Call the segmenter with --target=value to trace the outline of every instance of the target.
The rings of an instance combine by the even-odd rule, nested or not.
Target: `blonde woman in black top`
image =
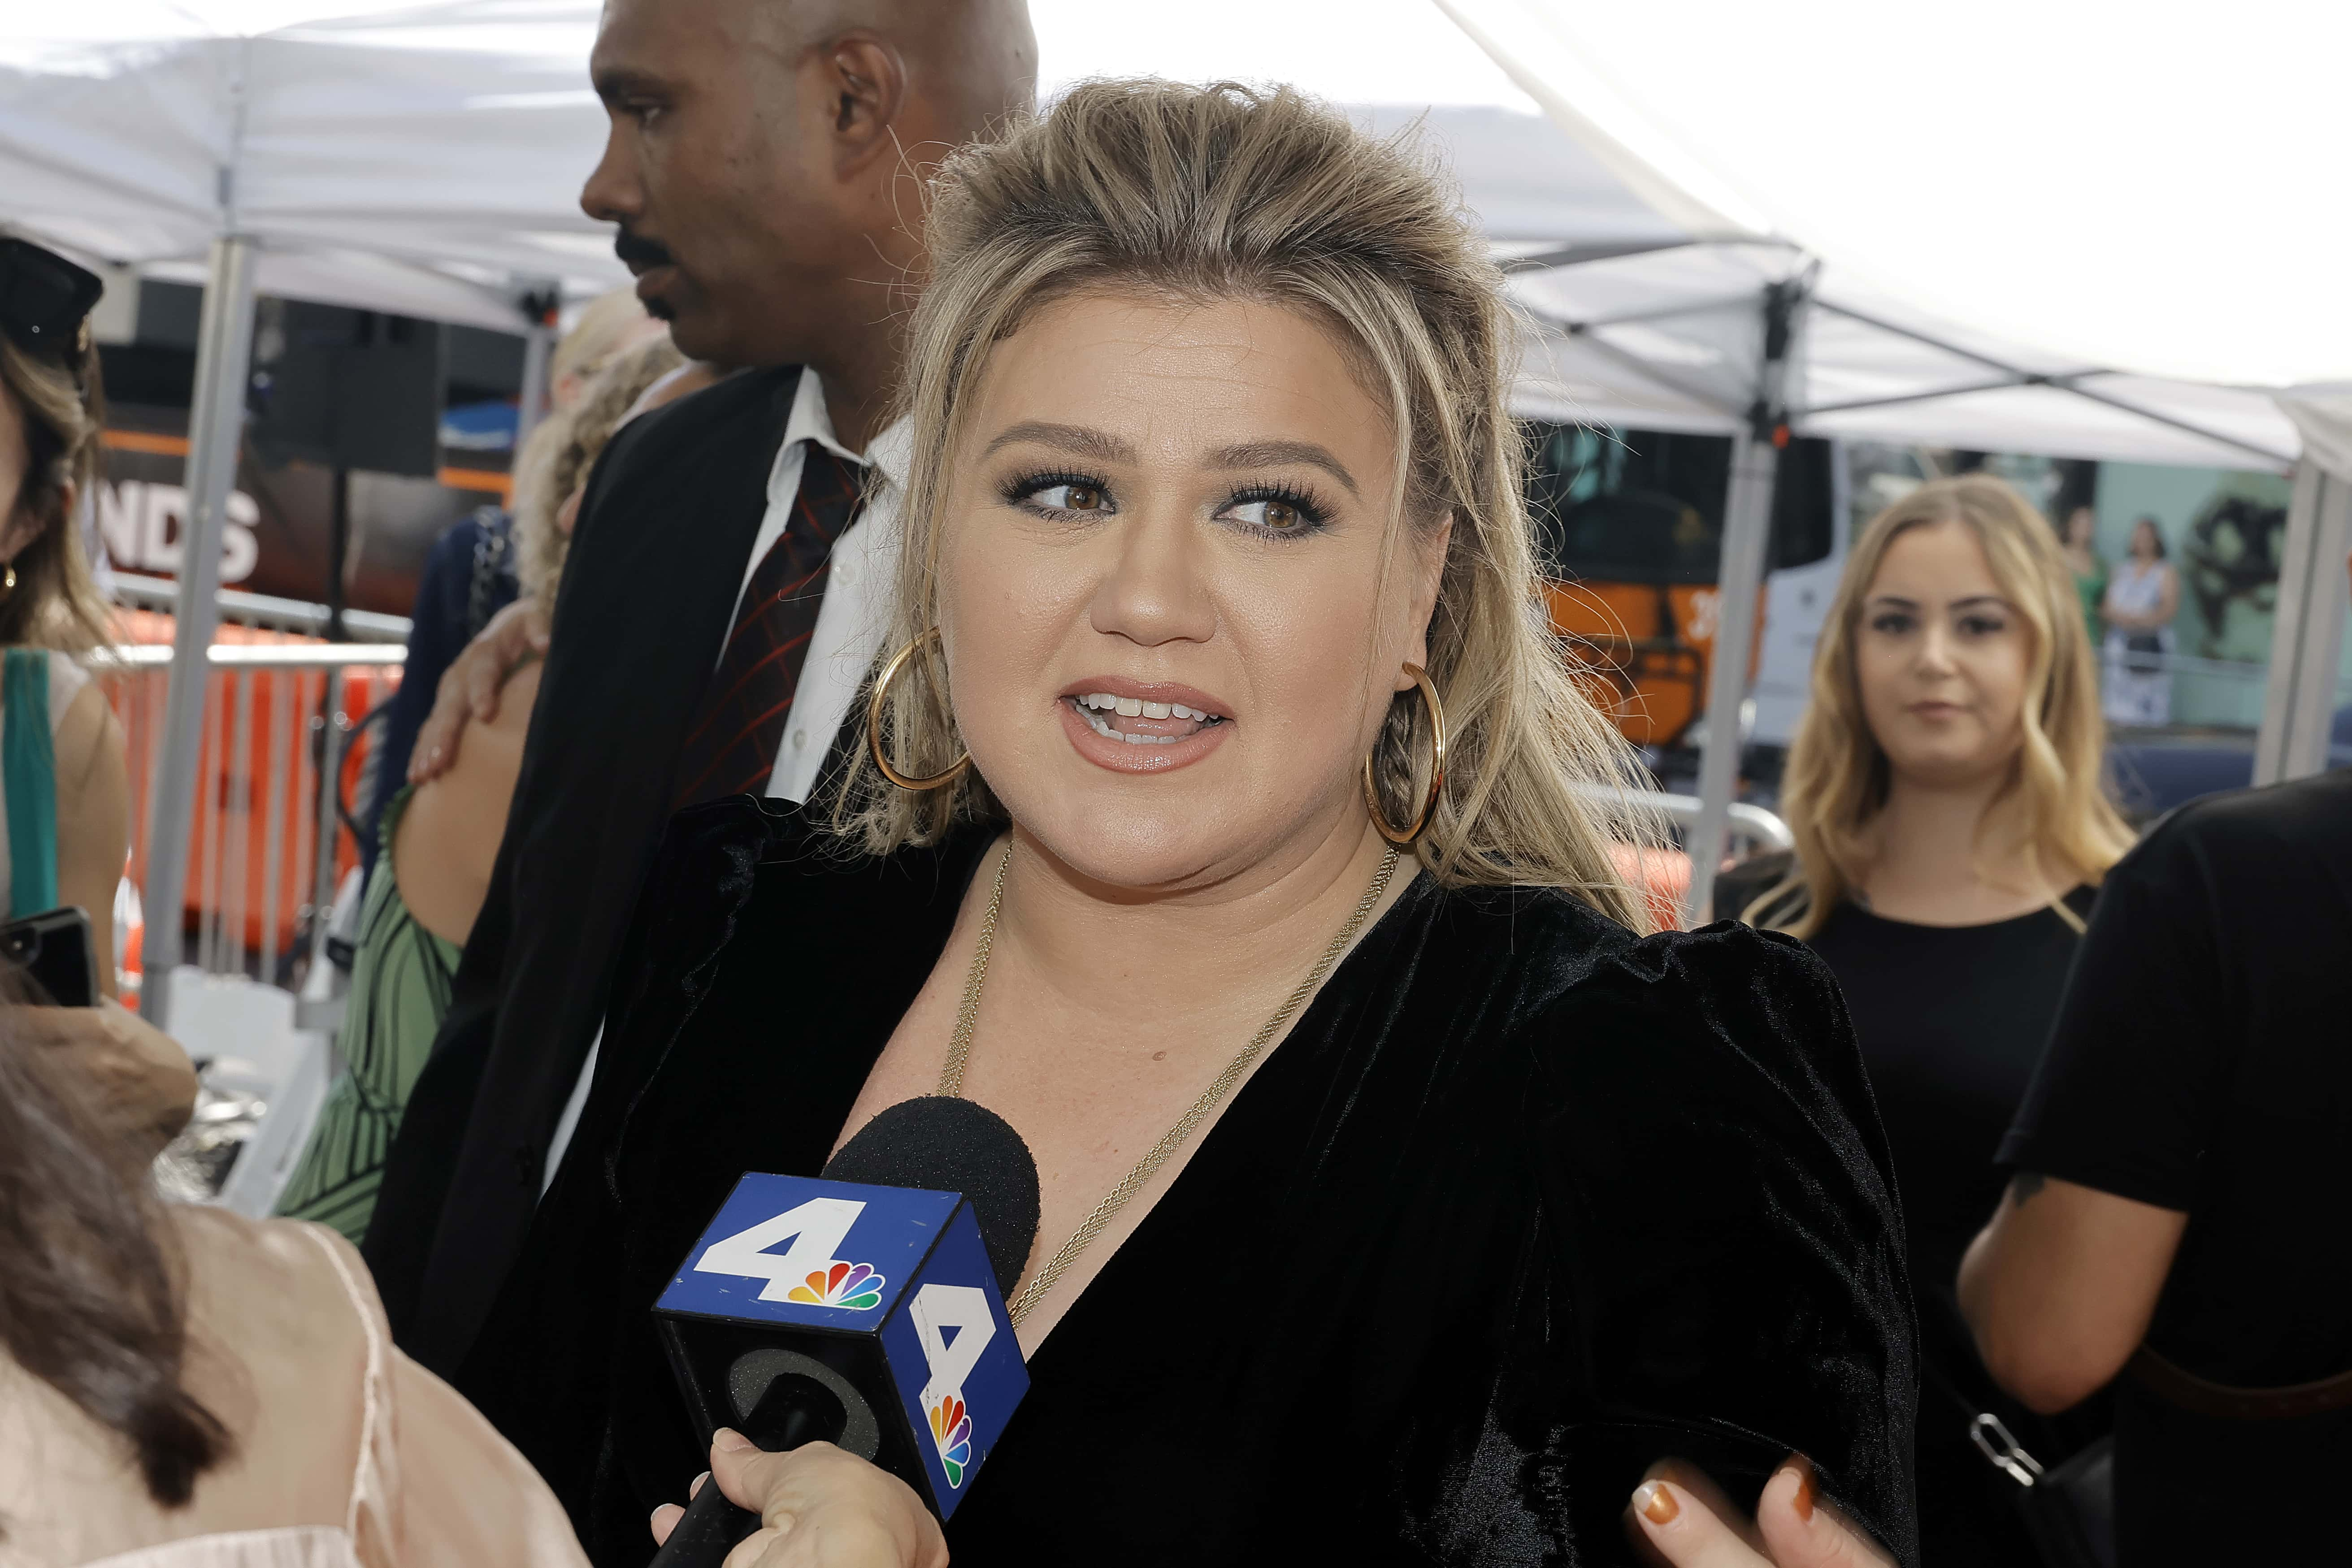
[[[707,1463],[645,1308],[742,1171],[812,1172],[879,1110],[958,1089],[1020,1131],[1042,1172],[1042,1228],[1012,1308],[1032,1387],[946,1531],[960,1564],[1624,1562],[1626,1509],[1653,1461],[1675,1455],[1710,1469],[1746,1508],[1794,1448],[1871,1535],[1908,1560],[1913,1325],[1883,1146],[1828,971],[1790,939],[1740,928],[1652,934],[1583,785],[1633,777],[1625,745],[1576,686],[1542,619],[1507,391],[1511,326],[1486,245],[1418,160],[1292,94],[1099,81],[941,171],[929,206],[929,282],[908,323],[909,463],[888,631],[857,758],[808,812],[737,795],[677,811],[620,948],[594,1079],[568,1150],[457,1381],[555,1484],[598,1563],[643,1568],[643,1519]]]
[[[1893,1149],[1922,1322],[1925,1367],[1919,1431],[1923,1560],[1929,1564],[2031,1561],[2012,1515],[2014,1482],[1988,1465],[1967,1438],[1969,1416],[1990,1408],[2025,1432],[2026,1417],[1986,1380],[1955,1314],[1953,1287],[1962,1250],[2000,1197],[1993,1156],[2038,1060],[2095,885],[2131,841],[2101,786],[2105,737],[2092,655],[2069,566],[2052,525],[1998,477],[1974,474],[1927,483],[1870,521],[1852,554],[1815,657],[1811,706],[1791,752],[1782,795],[1798,849],[1731,875],[1718,910],[1801,936],[1830,964],[1846,995]],[[2048,1460],[2072,1435],[2033,1431]]]

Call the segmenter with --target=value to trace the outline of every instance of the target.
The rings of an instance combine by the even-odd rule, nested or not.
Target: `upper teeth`
[[[1076,700],[1081,706],[1109,712],[1129,717],[1139,716],[1156,719],[1172,718],[1202,722],[1210,721],[1212,715],[1180,705],[1152,702],[1105,693],[1081,695]]]

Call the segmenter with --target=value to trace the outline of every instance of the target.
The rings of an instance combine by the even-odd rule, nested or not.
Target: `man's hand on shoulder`
[[[455,762],[466,725],[496,717],[503,684],[518,664],[547,650],[551,630],[534,601],[526,598],[502,609],[457,657],[441,677],[431,711],[420,728],[409,762],[408,780],[419,785],[446,772]]]

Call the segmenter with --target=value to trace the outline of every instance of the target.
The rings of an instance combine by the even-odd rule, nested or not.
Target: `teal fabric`
[[[58,901],[55,765],[49,702],[49,653],[40,649],[8,648],[0,676],[0,789],[5,791],[10,867],[9,910],[14,918],[56,908]]]

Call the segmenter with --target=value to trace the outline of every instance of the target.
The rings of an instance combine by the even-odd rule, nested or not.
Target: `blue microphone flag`
[[[803,1346],[835,1342],[844,1357],[877,1344],[905,1429],[888,1448],[919,1455],[933,1508],[943,1521],[951,1514],[1029,1385],[1025,1369],[971,1206],[957,1194],[753,1173],[743,1176],[655,1307],[680,1328],[696,1320],[790,1333]]]

